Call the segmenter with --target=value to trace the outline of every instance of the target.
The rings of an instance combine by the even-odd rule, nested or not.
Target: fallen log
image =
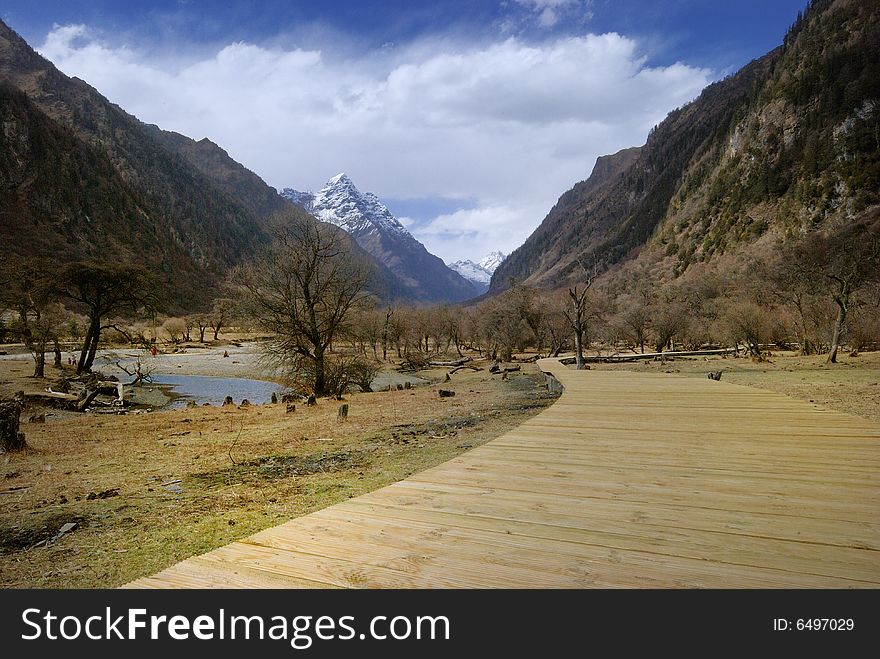
[[[475,372],[482,371],[482,368],[470,365],[464,365],[457,367],[450,371],[448,375],[454,374],[459,371],[465,369],[469,369]]]
[[[734,348],[727,348],[723,349],[700,350],[688,351],[677,351],[642,353],[585,356],[583,361],[586,363],[612,363],[641,360],[644,359],[662,359],[680,357],[723,355],[734,354],[738,351]],[[576,362],[576,357],[565,357],[558,359],[562,363],[568,365]]]
[[[450,361],[430,361],[429,364],[430,366],[441,367],[457,367],[461,366],[466,363],[472,361],[472,357],[464,357],[458,360]]]
[[[101,392],[100,389],[96,389],[89,392],[80,402],[75,405],[75,410],[79,412],[84,412],[87,408]]]

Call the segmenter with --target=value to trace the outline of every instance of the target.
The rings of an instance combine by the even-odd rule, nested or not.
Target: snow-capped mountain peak
[[[315,194],[299,192],[290,188],[282,190],[281,195],[302,206],[323,221],[335,224],[356,236],[371,231],[385,232],[405,239],[413,237],[408,232],[374,194],[360,192],[349,177],[343,172],[331,178],[320,191]]]
[[[501,251],[493,251],[482,259],[477,264],[471,260],[461,260],[448,264],[448,267],[458,272],[461,276],[470,281],[476,286],[481,293],[487,290],[493,274],[498,265],[507,257]]]
[[[403,295],[418,301],[459,301],[476,295],[475,286],[443,263],[441,259],[431,254],[394,216],[374,193],[359,191],[350,178],[343,172],[333,177],[316,193],[298,191],[291,188],[284,188],[279,194],[311,213],[320,220],[337,225],[350,234],[363,249],[371,255],[394,276]]]
[[[490,273],[494,273],[497,267],[506,259],[506,255],[500,251],[491,252],[479,261],[478,265]]]
[[[341,172],[328,180],[326,186],[332,186],[341,184],[346,185],[350,185],[354,187],[352,182],[345,172]]]
[[[492,273],[487,270],[480,265],[470,260],[460,260],[447,265],[454,270],[467,279],[476,283],[488,285],[491,279]]]

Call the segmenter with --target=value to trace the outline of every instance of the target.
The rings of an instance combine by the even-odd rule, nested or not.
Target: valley
[[[593,565],[611,565],[623,585],[634,585],[612,543],[638,536],[634,566],[657,553],[641,511],[614,519],[618,496],[632,487],[679,505],[694,474],[706,475],[694,456],[712,446],[715,403],[735,445],[769,451],[741,456],[719,450],[721,465],[752,461],[755,469],[705,481],[708,498],[716,485],[725,527],[677,528],[670,542],[687,560],[708,535],[737,529],[740,496],[777,514],[808,502],[822,521],[837,505],[872,522],[874,428],[880,415],[880,4],[851,0],[813,0],[790,18],[769,49],[741,33],[722,46],[669,59],[674,39],[627,36],[616,22],[594,35],[590,21],[613,9],[586,3],[498,3],[496,8],[542,24],[538,33],[496,17],[482,43],[432,33],[430,43],[361,42],[310,49],[331,32],[271,34],[253,45],[239,35],[229,45],[193,44],[162,57],[128,33],[57,24],[41,46],[0,19],[0,534],[0,588],[109,588],[129,583],[274,527],[339,504],[402,481],[419,490],[418,473],[444,464],[456,510],[430,511],[425,532],[404,529],[435,546],[434,514],[469,517],[488,491],[499,515],[511,512],[534,477],[551,495],[605,501],[611,539],[589,537],[593,559],[559,568],[528,529],[491,549],[516,566],[533,550],[554,585],[588,586]],[[854,451],[829,509],[801,480],[825,478],[811,450],[837,441]],[[630,457],[662,435],[651,462],[598,472],[588,462],[595,450]],[[533,419],[561,396],[547,362],[589,400],[553,406],[553,426]],[[480,461],[458,457],[499,437],[486,489]],[[867,547],[824,532],[817,543],[862,553]],[[573,526],[558,533],[584,532],[581,509],[559,500]],[[746,539],[743,557],[786,572]],[[557,529],[547,520],[536,498],[527,524]],[[490,542],[460,543],[468,564]],[[737,546],[718,543],[728,565],[740,565]],[[807,584],[812,566],[787,536]],[[779,444],[760,444],[765,413]],[[567,23],[559,18],[589,4],[589,17]],[[778,490],[764,472],[784,474],[791,491]],[[94,86],[74,72],[105,67]],[[667,452],[694,460],[688,467],[663,463]],[[854,580],[875,577],[860,555]],[[420,566],[417,541],[401,560]],[[628,398],[627,382],[656,400]],[[707,406],[686,417],[690,395]],[[604,408],[614,413],[613,432],[602,426]],[[391,532],[378,525],[364,546]],[[566,466],[566,445],[583,455]],[[785,461],[804,445],[803,464]],[[654,433],[652,414],[668,425]],[[505,490],[507,468],[517,485]],[[679,584],[661,573],[655,583]]]

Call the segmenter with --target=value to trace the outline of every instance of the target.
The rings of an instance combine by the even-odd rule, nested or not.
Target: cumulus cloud
[[[314,49],[284,49],[234,42],[203,56],[148,53],[98,37],[83,25],[56,26],[39,50],[67,74],[81,77],[141,120],[200,139],[206,135],[275,187],[318,189],[331,175],[345,170],[360,188],[391,199],[462,199],[461,210],[425,219],[409,211],[411,231],[443,260],[476,259],[492,248],[508,252],[523,242],[563,191],[588,175],[597,156],[643,142],[648,130],[670,110],[693,98],[710,79],[710,71],[681,64],[654,68],[641,56],[637,42],[616,33],[559,38],[536,44],[515,38],[472,46],[450,41],[425,41],[351,60]],[[565,0],[524,0],[536,10],[563,8]]]

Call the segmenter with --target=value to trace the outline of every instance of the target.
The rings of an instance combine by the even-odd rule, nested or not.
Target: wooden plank
[[[580,587],[880,587],[880,426],[776,394],[724,383],[653,374],[570,370],[553,360],[539,360],[539,366],[563,384],[564,394],[552,407],[494,441],[401,482],[275,527],[132,583],[134,587],[340,587],[349,588]]]

